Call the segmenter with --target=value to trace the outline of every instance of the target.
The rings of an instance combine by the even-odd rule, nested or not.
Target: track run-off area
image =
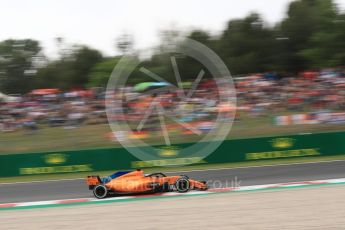
[[[322,230],[320,229],[343,230],[345,225],[344,213],[345,201],[343,197],[345,193],[345,187],[340,180],[333,180],[327,185],[319,181],[301,184],[286,184],[282,187],[262,188],[252,187],[253,190],[245,190],[252,186],[243,187],[242,192],[218,192],[212,191],[203,195],[193,194],[178,197],[174,196],[165,196],[171,199],[166,199],[150,197],[133,198],[131,202],[114,202],[114,200],[105,200],[94,202],[86,202],[78,204],[94,204],[92,205],[76,205],[72,202],[53,206],[58,208],[28,208],[0,211],[0,217],[1,227],[5,229],[74,229],[78,230],[91,229],[115,229],[162,230],[184,229],[195,230],[201,229],[248,230],[260,229],[271,230],[281,229],[302,230]],[[123,201],[131,201],[125,197]]]

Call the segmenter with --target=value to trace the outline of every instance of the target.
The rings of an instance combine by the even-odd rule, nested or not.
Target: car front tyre
[[[190,182],[187,178],[183,177],[182,177],[178,179],[175,184],[176,190],[180,193],[184,193],[189,191],[190,189]]]

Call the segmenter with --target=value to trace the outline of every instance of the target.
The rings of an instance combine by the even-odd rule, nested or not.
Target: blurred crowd
[[[231,87],[227,85],[228,83],[226,79],[216,79],[218,81],[207,79],[202,81],[195,88],[192,83],[183,85],[188,86],[180,88],[169,84],[163,87],[149,87],[143,92],[136,92],[132,87],[124,88],[118,93],[114,95],[114,100],[121,103],[114,103],[111,121],[124,122],[130,125],[132,129],[139,131],[148,132],[157,131],[161,130],[161,120],[163,115],[166,128],[171,132],[178,131],[186,134],[190,134],[197,129],[197,132],[206,132],[213,128],[216,119],[228,120],[233,117],[235,109],[235,104],[228,100],[231,96]],[[233,95],[235,94],[233,89]]]
[[[320,71],[308,71],[302,72],[297,76],[282,75],[274,73],[257,74],[246,76],[236,77],[235,82],[237,97],[237,110],[252,116],[265,116],[290,112],[301,112],[327,110],[332,111],[340,111],[345,109],[345,71],[341,69],[328,69]],[[234,111],[234,104],[226,103],[218,99],[220,94],[230,97],[231,92],[220,82],[216,83],[212,80],[202,80],[194,92],[192,84],[182,90],[175,87],[149,87],[142,91],[137,91],[134,86],[125,88],[113,96],[120,100],[121,104],[114,108],[112,119],[133,124],[139,130],[153,130],[158,129],[159,117],[159,109],[162,108],[172,122],[168,122],[168,128],[175,129],[178,123],[182,123],[197,126],[201,130],[207,130],[211,128],[214,121],[219,114],[223,114],[222,119],[229,119],[229,112]],[[107,123],[105,108],[105,92],[99,89],[81,90],[66,92],[61,92],[56,89],[47,89],[45,90],[37,90],[23,96],[18,96],[10,101],[0,100],[0,130],[5,132],[23,129],[33,133],[42,126],[60,126],[67,129],[76,128],[82,125]],[[140,123],[145,119],[145,126]],[[183,132],[191,132],[188,128]],[[188,96],[190,89],[193,93]],[[159,107],[153,109],[158,103]]]
[[[345,109],[345,71],[342,69],[326,69],[318,72],[314,71],[308,71],[302,72],[297,76],[281,75],[273,73],[268,73],[248,76],[240,78],[236,81],[236,85],[239,110],[248,111],[252,116],[261,115],[285,114],[283,112],[305,112],[328,111],[337,111]]]
[[[5,132],[23,129],[32,132],[36,131],[43,125],[52,127],[61,126],[67,129],[79,127],[80,125],[105,123],[106,119],[104,101],[104,96],[94,93],[90,90],[83,90],[61,93],[54,88],[55,93],[50,93],[53,89],[45,89],[43,90],[38,90],[23,96],[16,97],[12,97],[9,102],[4,101],[0,102],[0,130]]]

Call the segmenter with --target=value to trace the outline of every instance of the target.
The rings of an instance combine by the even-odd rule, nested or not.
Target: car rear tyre
[[[104,198],[108,195],[108,191],[106,187],[103,185],[98,185],[94,187],[93,192],[94,196],[99,199],[103,199]]]
[[[184,193],[189,191],[190,189],[190,183],[188,179],[184,177],[182,177],[178,179],[175,184],[176,190],[180,193]]]

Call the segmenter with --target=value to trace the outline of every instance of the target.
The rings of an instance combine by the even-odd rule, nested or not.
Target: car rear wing
[[[90,175],[92,176],[87,176],[86,181],[88,185],[90,190],[91,190],[97,185],[102,184],[102,182],[101,178],[97,175],[96,176],[94,175]]]

